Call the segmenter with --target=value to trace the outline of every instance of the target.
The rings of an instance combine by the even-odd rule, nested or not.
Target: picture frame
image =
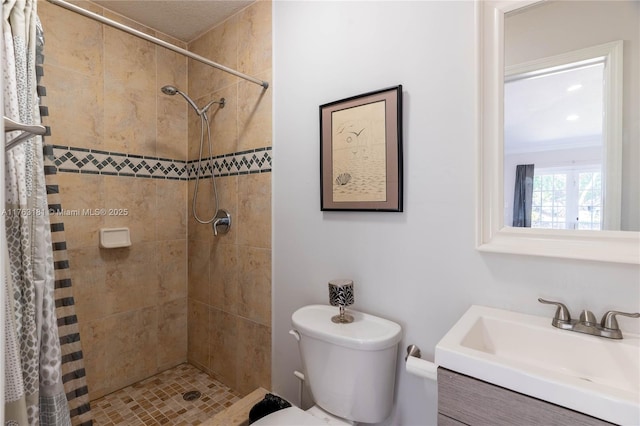
[[[320,105],[320,177],[321,211],[362,211],[403,212],[402,99],[402,84],[387,88]]]

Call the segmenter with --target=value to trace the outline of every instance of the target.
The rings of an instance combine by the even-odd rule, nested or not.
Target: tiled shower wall
[[[70,266],[91,400],[187,360],[187,181],[95,174],[95,168],[78,163],[66,172],[58,172],[63,209],[73,215],[64,217]],[[44,122],[52,128],[46,143],[74,148],[98,150],[97,156],[106,156],[110,153],[157,157],[185,161],[187,157],[187,106],[183,100],[162,95],[159,88],[168,83],[184,87],[187,83],[187,62],[184,57],[44,1],[38,1],[39,13],[45,33],[45,74],[42,81],[46,88],[50,115]],[[101,227],[130,227],[132,244],[130,248],[104,250],[98,247],[98,232]],[[174,43],[178,42],[114,15],[93,4],[84,2],[83,7]],[[108,211],[90,215],[86,210],[103,209]]]
[[[214,238],[210,225],[198,224],[190,213],[188,228],[189,263],[188,322],[188,358],[190,362],[211,374],[243,395],[260,386],[269,388],[271,356],[271,172],[239,174],[216,179],[221,208],[228,210],[232,217],[232,231]],[[189,59],[188,68],[189,92],[200,106],[213,99],[226,98],[226,105],[223,109],[211,108],[214,155],[219,155],[265,148],[270,154],[272,129],[272,88],[265,90],[260,86]],[[258,1],[189,44],[189,50],[254,77],[271,82],[271,1]],[[189,112],[189,159],[197,159],[200,141],[200,124],[196,114]],[[211,197],[206,196],[211,190],[211,181],[207,180],[199,187],[198,210],[201,219],[215,210]],[[189,181],[189,200],[193,195],[195,182]]]
[[[50,113],[45,123],[53,130],[46,143],[53,144],[59,157],[59,179],[65,224],[70,264],[91,400],[187,360],[242,393],[270,384],[271,192],[270,186],[271,91],[200,64],[188,61],[182,56],[40,0],[39,13],[45,32],[45,84]],[[271,2],[257,2],[188,45],[122,18],[90,2],[73,2],[85,8],[259,78],[271,81]],[[233,227],[231,233],[214,239],[210,226],[196,223],[190,212],[194,183],[185,177],[198,153],[200,130],[198,119],[182,98],[163,95],[159,89],[169,83],[185,90],[201,105],[218,96],[227,98],[225,109],[210,109],[215,155],[229,154],[234,161],[217,181],[221,207],[232,213]],[[130,249],[98,249],[98,230],[102,227],[130,227],[132,243]],[[212,214],[211,179],[201,180],[198,211],[201,218]],[[152,164],[160,164],[160,169],[149,171]],[[147,170],[136,166],[147,163]]]

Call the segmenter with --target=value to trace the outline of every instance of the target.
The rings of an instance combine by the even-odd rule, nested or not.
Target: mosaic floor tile
[[[240,396],[223,384],[189,364],[183,364],[91,402],[91,409],[94,416],[96,426],[120,426],[181,425],[198,425],[239,400]],[[183,393],[194,390],[201,392],[201,398],[191,401],[184,401]]]

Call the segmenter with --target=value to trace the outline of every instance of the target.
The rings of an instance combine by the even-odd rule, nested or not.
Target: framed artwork
[[[384,89],[325,104],[320,106],[320,175],[321,211],[376,211],[403,212],[402,184],[402,85]]]

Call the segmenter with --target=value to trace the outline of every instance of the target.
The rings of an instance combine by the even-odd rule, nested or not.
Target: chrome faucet
[[[556,305],[557,307],[555,314],[552,320],[552,325],[560,329],[584,333],[607,338],[616,339],[623,339],[622,333],[619,327],[616,319],[616,315],[620,315],[635,318],[640,317],[640,313],[628,313],[616,311],[607,311],[603,316],[599,324],[594,314],[590,311],[586,309],[582,311],[578,320],[572,320],[568,309],[563,303],[537,298],[540,303]]]

